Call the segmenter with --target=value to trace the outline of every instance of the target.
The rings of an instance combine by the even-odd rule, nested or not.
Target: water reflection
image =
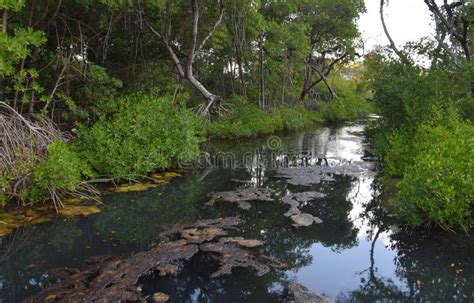
[[[427,234],[397,228],[380,206],[385,199],[378,183],[371,163],[362,161],[366,148],[360,133],[363,129],[361,123],[342,127],[324,128],[280,136],[281,144],[276,148],[270,148],[266,139],[246,141],[235,144],[213,143],[206,147],[208,151],[205,161],[211,160],[212,165],[188,173],[183,177],[162,188],[140,193],[117,194],[106,198],[104,211],[94,217],[69,219],[18,231],[0,241],[0,302],[17,302],[48,285],[49,271],[56,267],[80,267],[88,257],[107,254],[124,255],[148,248],[157,242],[163,224],[234,215],[240,215],[246,222],[241,227],[242,236],[265,240],[262,254],[286,264],[287,270],[273,272],[261,278],[246,270],[237,270],[233,275],[215,279],[209,278],[213,263],[201,256],[183,264],[183,271],[172,280],[152,276],[140,281],[144,291],[150,293],[161,291],[171,294],[172,302],[277,302],[283,283],[294,279],[313,290],[327,295],[337,302],[405,302],[420,301],[441,302],[470,301],[474,298],[473,279],[474,268],[473,243],[465,235]],[[204,207],[210,193],[234,189],[243,186],[272,187],[280,198],[288,194],[305,191],[317,191],[325,193],[327,197],[307,203],[301,210],[321,218],[325,223],[295,230],[291,227],[289,219],[282,215],[288,208],[278,201],[257,203],[247,212],[221,203],[211,208]],[[358,176],[334,175],[334,181],[309,186],[295,186],[275,177],[275,168],[280,166],[337,165],[341,163],[353,163],[363,168]]]

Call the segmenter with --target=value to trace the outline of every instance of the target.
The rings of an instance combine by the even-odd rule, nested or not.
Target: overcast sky
[[[409,41],[416,40],[424,36],[432,36],[431,21],[429,12],[423,0],[389,0],[389,6],[384,8],[385,20],[389,31],[395,43],[400,46]],[[365,0],[367,9],[367,13],[362,16],[359,21],[359,28],[366,42],[365,47],[366,52],[372,49],[377,45],[388,45],[388,41],[383,31],[380,19],[379,10],[380,0]]]

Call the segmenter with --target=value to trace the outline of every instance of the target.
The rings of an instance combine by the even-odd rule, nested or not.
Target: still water
[[[81,267],[88,257],[107,254],[127,256],[134,252],[147,249],[157,243],[164,224],[194,221],[198,219],[239,216],[246,221],[241,225],[240,233],[243,237],[264,240],[262,253],[284,263],[287,269],[274,271],[262,277],[256,277],[252,271],[246,269],[234,270],[232,275],[214,279],[208,277],[214,268],[199,260],[188,262],[181,273],[172,279],[150,276],[140,282],[144,293],[165,292],[171,296],[170,302],[278,302],[284,284],[289,281],[295,281],[338,302],[474,302],[474,242],[466,235],[406,230],[396,225],[395,217],[385,214],[380,206],[385,200],[377,178],[373,162],[369,162],[368,148],[361,133],[364,126],[363,121],[336,127],[322,128],[247,141],[227,143],[209,142],[195,167],[161,188],[144,192],[115,194],[105,197],[103,211],[99,214],[86,218],[58,219],[54,222],[19,230],[7,237],[0,239],[0,302],[18,302],[36,293],[48,284],[51,269],[61,267]],[[347,163],[358,168],[358,173],[334,175],[331,180],[308,186],[293,185],[281,178],[276,178],[278,168],[291,166],[295,168],[320,165],[334,166]],[[257,202],[247,211],[225,203],[219,203],[212,207],[204,207],[211,193],[250,186],[267,187],[276,190],[277,202]],[[322,224],[295,229],[288,218],[282,215],[288,208],[277,200],[285,195],[303,191],[317,191],[325,193],[326,197],[308,202],[301,210],[323,219]]]

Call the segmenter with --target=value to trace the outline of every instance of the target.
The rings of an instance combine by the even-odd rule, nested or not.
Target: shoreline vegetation
[[[122,97],[118,102],[112,116],[100,118],[91,128],[81,126],[73,130],[74,135],[50,141],[44,158],[32,160],[33,182],[29,183],[18,193],[22,200],[19,208],[9,205],[0,216],[0,236],[4,236],[17,227],[46,222],[54,218],[56,212],[65,217],[76,215],[90,215],[100,211],[100,196],[107,193],[149,190],[161,186],[180,174],[175,172],[177,161],[189,161],[198,154],[200,145],[203,141],[210,140],[249,138],[268,135],[283,131],[291,131],[331,123],[351,120],[373,112],[373,107],[370,102],[357,95],[354,85],[345,80],[337,80],[354,90],[341,89],[342,95],[338,99],[322,105],[317,111],[310,111],[302,105],[265,110],[258,108],[242,98],[235,100],[235,110],[234,114],[219,118],[207,125],[193,112],[172,104],[170,96],[164,97],[150,95],[134,94]],[[56,200],[49,198],[52,191]],[[350,99],[345,98],[343,94],[348,94]],[[39,147],[30,147],[33,151]],[[182,154],[175,153],[182,150]]]

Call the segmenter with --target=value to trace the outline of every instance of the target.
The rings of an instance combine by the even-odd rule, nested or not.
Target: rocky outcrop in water
[[[239,208],[246,210],[250,209],[251,207],[250,201],[274,201],[272,196],[275,190],[267,188],[248,187],[248,188],[239,189],[232,191],[228,191],[215,193],[211,196],[211,200],[205,205],[211,206],[218,202],[236,203]]]
[[[284,298],[283,302],[292,303],[331,303],[333,302],[329,299],[315,293],[311,292],[304,286],[300,284],[296,283],[290,283],[285,286],[285,291]]]
[[[291,167],[281,168],[277,170],[276,178],[286,179],[287,183],[292,185],[307,186],[317,185],[325,181],[327,182],[335,180],[333,176],[336,175],[341,175],[358,176],[362,172],[362,168],[360,166],[353,164],[342,164],[338,165],[330,166],[325,165],[298,167]]]
[[[190,259],[198,253],[210,254],[210,257],[219,263],[219,269],[210,276],[217,277],[231,273],[234,267],[253,268],[258,276],[264,275],[270,271],[270,267],[260,262],[259,258],[247,249],[263,245],[262,241],[237,237],[224,237],[231,231],[235,231],[241,220],[234,217],[211,220],[200,220],[194,223],[169,225],[160,236],[166,240],[150,250],[137,253],[127,258],[97,257],[89,260],[83,270],[66,268],[54,270],[51,274],[55,281],[51,287],[44,290],[36,296],[25,301],[28,302],[43,302],[48,301],[71,302],[143,302],[148,301],[165,302],[169,296],[160,292],[145,298],[137,284],[140,278],[152,273],[156,273],[161,276],[177,275],[184,261]]]
[[[312,200],[325,197],[326,195],[319,192],[310,191],[304,192],[291,194],[283,197],[282,202],[290,206],[289,210],[283,215],[289,217],[294,222],[292,226],[299,227],[309,226],[315,223],[318,224],[322,223],[321,219],[310,214],[304,213],[301,212],[300,207],[306,203]]]

